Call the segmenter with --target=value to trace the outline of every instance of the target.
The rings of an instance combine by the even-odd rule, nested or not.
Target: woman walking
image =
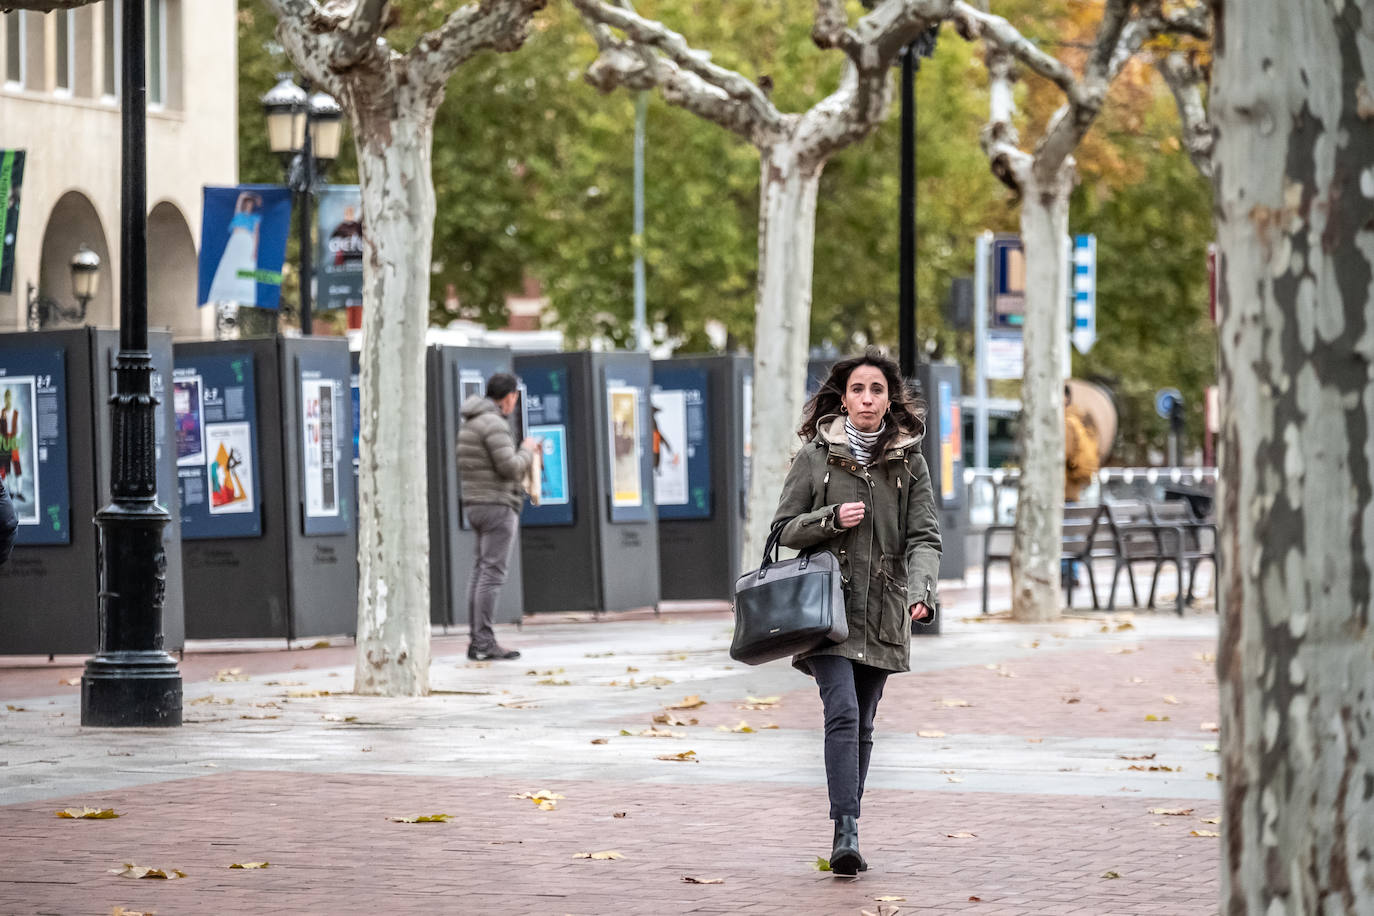
[[[805,408],[799,434],[805,442],[789,470],[773,525],[784,525],[780,543],[795,549],[828,549],[839,557],[849,635],[844,643],[821,647],[794,657],[793,665],[816,679],[824,708],[825,758],[831,817],[835,824],[830,866],[835,875],[852,876],[868,867],[859,851],[857,820],[871,753],[874,717],[889,673],[909,671],[911,621],[932,619],[938,604],[936,593],[941,543],[928,469],[919,447],[924,430],[924,408],[902,381],[897,363],[873,349],[863,355],[838,362]]]

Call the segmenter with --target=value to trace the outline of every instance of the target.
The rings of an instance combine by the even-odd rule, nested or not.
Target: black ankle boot
[[[845,815],[836,818],[832,853],[830,863],[832,873],[839,876],[854,877],[858,872],[867,870],[867,865],[859,851],[857,817]]]

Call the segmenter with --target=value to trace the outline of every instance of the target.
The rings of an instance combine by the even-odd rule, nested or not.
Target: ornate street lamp
[[[30,282],[27,286],[26,300],[28,329],[32,331],[42,330],[54,317],[70,323],[78,323],[84,321],[89,301],[96,296],[99,286],[99,272],[101,261],[98,255],[83,243],[69,262],[73,295],[78,304],[77,309],[69,309],[51,297],[43,296],[35,285]]]
[[[337,157],[341,142],[343,110],[334,98],[323,92],[310,95],[308,81],[304,88],[295,84],[289,76],[284,76],[261,100],[267,124],[270,149],[282,159],[286,173],[286,182],[296,196],[299,218],[300,325],[302,333],[308,335],[312,330],[311,297],[312,270],[311,261],[311,198],[323,180],[329,164]]]
[[[166,566],[163,532],[171,517],[156,499],[156,400],[151,393],[152,359],[147,344],[146,92],[145,5],[139,2],[122,3],[122,88],[120,348],[115,363],[115,393],[111,401],[112,433],[111,504],[97,512],[101,563],[98,603],[98,655],[87,661],[82,682],[81,725],[86,726],[179,726],[182,721],[182,681],[175,660],[163,650],[162,616]],[[92,261],[79,252],[81,280],[77,281],[77,259],[73,258],[74,288],[94,295]]]

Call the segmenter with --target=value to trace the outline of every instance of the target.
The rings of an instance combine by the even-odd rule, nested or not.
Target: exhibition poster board
[[[521,523],[530,526],[573,525],[575,521],[575,505],[570,463],[572,459],[571,449],[573,433],[571,429],[569,375],[565,367],[540,367],[522,373],[525,409],[528,417],[528,435],[540,439],[543,452],[541,484],[542,493],[540,505],[535,506],[526,499]]]
[[[347,495],[340,487],[347,474],[340,463],[349,454],[348,417],[352,405],[345,406],[346,377],[334,370],[338,359],[332,354],[311,354],[302,352],[295,357],[299,393],[297,401],[300,454],[299,467],[303,533],[308,536],[345,534],[351,527],[351,514],[343,508]]]
[[[71,544],[71,526],[65,354],[62,348],[0,349],[0,478],[9,492],[19,522],[16,545]]]
[[[658,366],[654,372],[655,383],[650,394],[651,410],[650,429],[653,457],[655,501],[660,519],[705,519],[711,517],[711,474],[709,448],[708,374],[705,370],[689,368],[675,369]]]
[[[612,523],[651,521],[648,491],[651,481],[645,473],[645,453],[649,445],[647,375],[643,382],[623,377],[619,371],[607,368],[604,377],[604,389],[609,473],[610,519]]]
[[[250,353],[200,354],[181,360],[172,377],[177,455],[177,472],[183,540],[258,536],[262,533],[258,465],[257,420],[254,359]]]

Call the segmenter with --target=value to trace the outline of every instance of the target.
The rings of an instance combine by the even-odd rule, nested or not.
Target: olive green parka
[[[809,674],[802,660],[820,654],[839,655],[867,665],[894,672],[909,671],[910,607],[921,601],[938,613],[937,581],[942,546],[928,468],[919,448],[921,434],[899,436],[868,468],[859,464],[849,447],[842,416],[827,416],[817,423],[818,434],[794,458],[785,481],[773,525],[788,519],[780,539],[783,546],[800,550],[828,549],[839,558],[849,634],[845,642],[796,655],[792,664]],[[838,505],[859,500],[865,504],[864,519],[849,530],[836,527]],[[901,509],[905,510],[905,540],[902,544]]]

